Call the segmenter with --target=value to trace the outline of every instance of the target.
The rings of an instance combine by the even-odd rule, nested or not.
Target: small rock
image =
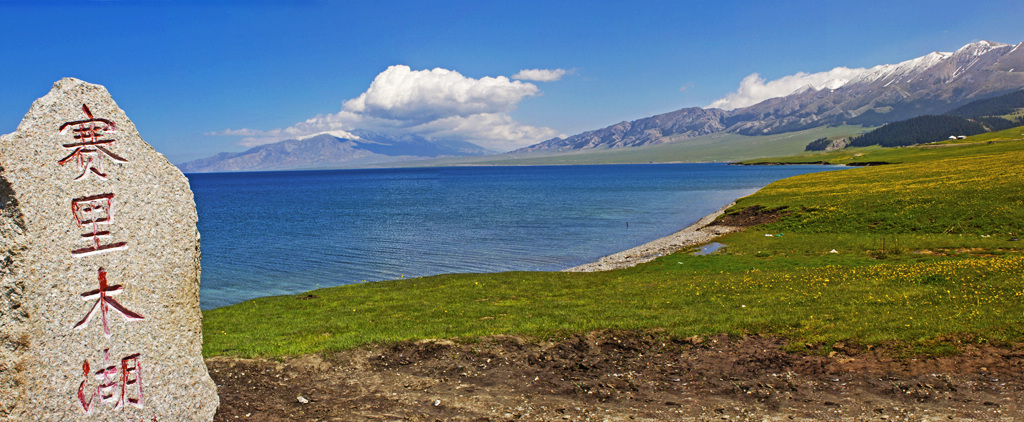
[[[297,397],[297,401],[300,403],[304,404],[308,404],[309,402],[310,401],[301,395],[300,395],[298,396]]]
[[[440,406],[441,402],[442,401],[438,399],[433,402],[433,406],[436,407]]]

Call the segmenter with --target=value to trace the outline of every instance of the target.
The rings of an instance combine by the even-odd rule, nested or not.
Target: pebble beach
[[[682,249],[706,243],[720,236],[743,229],[742,227],[724,226],[716,225],[712,226],[708,225],[736,203],[733,202],[702,218],[693,224],[671,235],[657,239],[636,247],[600,258],[598,261],[566,269],[565,272],[585,272],[606,271],[631,267],[675,252]]]

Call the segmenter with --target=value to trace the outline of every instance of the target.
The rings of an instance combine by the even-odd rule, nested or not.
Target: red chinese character
[[[93,117],[87,105],[82,103],[82,111],[88,119],[71,122],[60,125],[60,133],[67,133],[69,128],[75,138],[75,142],[62,144],[67,150],[75,150],[66,157],[61,159],[56,163],[62,166],[74,159],[82,173],[74,180],[79,180],[91,172],[101,179],[106,179],[106,173],[103,173],[103,155],[121,163],[127,163],[128,161],[111,152],[108,147],[114,144],[115,139],[102,139],[104,133],[112,133],[117,131],[117,126],[114,122],[107,119],[98,119]]]
[[[104,366],[92,374],[92,378],[98,383],[94,391],[86,398],[86,389],[90,376],[90,366],[88,360],[83,361],[82,370],[84,379],[80,384],[77,395],[79,405],[88,415],[98,402],[113,406],[115,410],[119,410],[128,404],[142,409],[143,394],[141,380],[140,354],[136,353],[121,359],[120,372],[117,365],[110,363],[110,356],[109,349],[104,349]]]
[[[128,161],[112,152],[107,148],[114,143],[115,139],[102,139],[105,134],[116,132],[116,124],[111,120],[99,118],[94,118],[87,105],[83,104],[82,109],[88,119],[64,123],[59,129],[62,134],[67,133],[69,127],[76,142],[62,145],[65,149],[74,149],[69,155],[58,161],[61,166],[72,160],[76,159],[77,167],[82,173],[73,180],[80,180],[91,172],[105,180],[107,175],[103,171],[103,154],[118,162],[126,162]]]
[[[120,242],[105,244],[101,244],[101,239],[107,238],[111,236],[110,232],[99,228],[100,225],[109,225],[114,215],[113,201],[114,193],[103,194],[72,199],[72,212],[79,227],[89,227],[92,231],[80,236],[91,245],[71,252],[74,257],[83,257],[96,254],[127,249],[127,242]]]
[[[99,285],[99,289],[91,291],[81,294],[82,300],[87,301],[95,299],[96,301],[85,317],[72,328],[77,329],[84,329],[99,310],[102,318],[103,331],[106,338],[110,338],[112,334],[109,327],[107,315],[109,308],[113,308],[116,312],[120,314],[127,320],[131,321],[144,319],[144,317],[127,309],[118,303],[113,297],[122,293],[123,289],[121,285],[108,286],[106,276],[106,272],[103,268],[99,268],[98,273]]]
[[[128,404],[138,408],[142,408],[143,392],[142,388],[140,354],[136,353],[122,359],[121,364],[121,399],[119,407]]]

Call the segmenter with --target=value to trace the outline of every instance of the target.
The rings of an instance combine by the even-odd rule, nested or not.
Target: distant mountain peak
[[[820,89],[811,84],[807,84],[802,87],[797,89],[797,90],[792,92],[790,95],[795,94],[799,94],[804,93],[810,91],[816,91]]]
[[[442,157],[483,155],[495,152],[465,141],[447,140],[430,140],[420,136],[407,134],[395,136],[364,130],[336,130],[316,133],[274,143],[258,146],[239,153],[224,153],[178,165],[184,173],[318,169],[357,167],[393,162]]]
[[[342,130],[334,130],[330,131],[327,131],[306,135],[301,136],[294,139],[303,140],[323,135],[328,135],[335,138],[355,140],[360,139],[358,136],[346,131]]]
[[[996,42],[992,42],[984,40],[970,43],[957,50],[956,53],[964,53],[969,52],[975,55],[980,55],[994,49],[1009,47],[1012,45]]]
[[[834,90],[839,88],[849,82],[849,79],[832,79],[817,88],[820,89],[827,89]]]

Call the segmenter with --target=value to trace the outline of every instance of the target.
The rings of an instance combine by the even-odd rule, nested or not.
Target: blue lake
[[[196,174],[188,174],[198,210],[202,247],[201,308],[210,309],[262,296],[292,294],[318,288],[361,282],[449,273],[531,270],[554,271],[583,264],[675,232],[740,197],[750,194],[773,181],[803,173],[837,169],[830,166],[730,166],[723,164],[652,164],[642,165],[475,167]]]

